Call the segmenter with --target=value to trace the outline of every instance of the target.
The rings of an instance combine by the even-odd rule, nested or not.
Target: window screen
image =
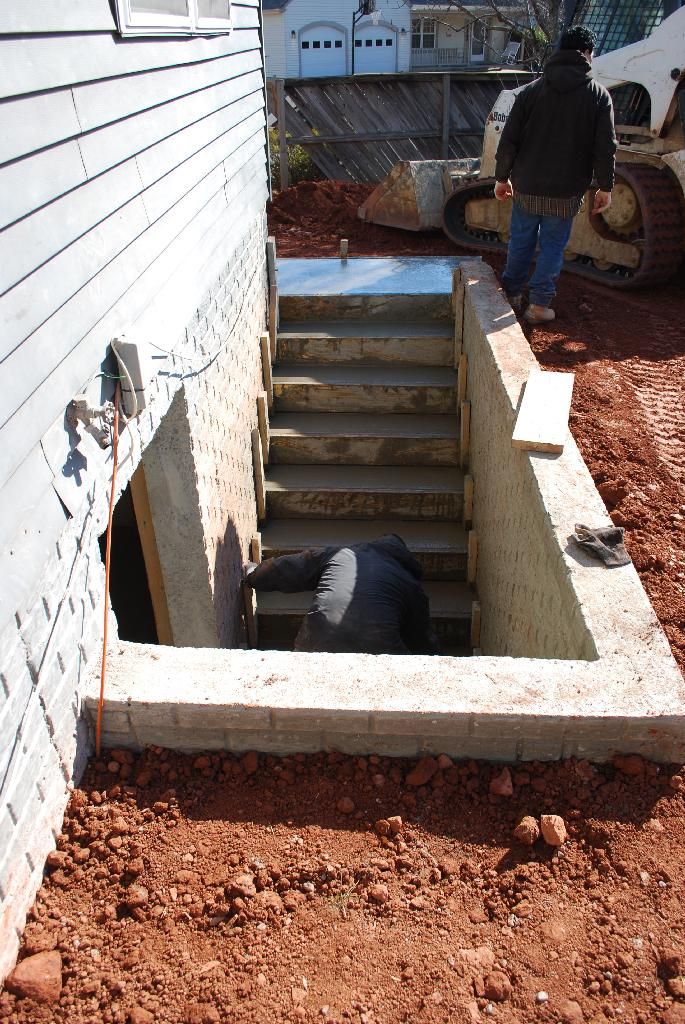
[[[188,0],[131,0],[131,10],[132,14],[160,14],[184,17],[188,17]]]
[[[608,52],[641,40],[649,36],[655,27],[660,24],[664,16],[664,0],[596,0],[582,0],[574,18],[574,24],[581,24],[593,30],[597,36],[596,54]]]
[[[228,0],[197,0],[198,16],[201,19],[218,18],[225,19],[229,18],[230,13]]]

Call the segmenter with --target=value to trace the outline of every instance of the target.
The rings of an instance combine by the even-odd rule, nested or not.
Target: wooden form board
[[[158,551],[147,486],[142,461],[131,477],[130,488],[143,555],[159,644],[173,645],[173,636],[164,584],[162,569]]]
[[[473,517],[474,480],[470,474],[466,474],[464,478],[464,525],[469,526]]]
[[[272,371],[270,339],[269,334],[263,332],[260,336],[260,347],[264,388],[267,399],[267,404],[269,411],[272,407],[274,398],[273,390]]]
[[[269,426],[268,403],[267,393],[264,391],[259,393],[257,397],[258,427],[261,441],[263,461],[265,465],[269,463],[269,451],[270,439]]]
[[[460,410],[460,465],[463,467],[467,465],[469,461],[471,404],[469,400],[461,401]]]
[[[516,448],[561,454],[568,436],[568,424],[575,374],[552,371],[543,371],[534,367],[530,373],[519,410],[512,438],[512,446]]]
[[[266,496],[264,466],[262,453],[260,433],[258,428],[254,428],[251,433],[255,494],[257,510],[257,518],[259,522],[263,522],[266,517]]]

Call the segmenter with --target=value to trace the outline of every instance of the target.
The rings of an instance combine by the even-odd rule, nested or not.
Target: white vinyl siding
[[[206,279],[229,253],[236,226],[260,215],[267,196],[263,78],[257,0],[233,0],[233,32],[212,38],[121,41],[111,21],[101,3],[80,6],[89,35],[39,36],[22,0],[13,0],[0,17],[0,30],[23,25],[26,34],[0,39],[4,56],[3,92],[12,97],[0,107],[0,364],[6,386],[0,393],[0,502],[4,490],[40,446],[41,439],[100,365],[110,337],[136,321],[167,342],[191,314]],[[7,516],[9,532],[21,522],[20,511]]]

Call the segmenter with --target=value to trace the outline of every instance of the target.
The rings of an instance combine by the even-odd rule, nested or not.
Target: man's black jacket
[[[608,90],[592,79],[589,61],[577,50],[558,51],[547,63],[542,77],[524,88],[517,96],[501,136],[496,158],[496,179],[501,182],[511,178],[515,191],[527,195],[558,197],[582,196],[589,187],[594,175],[601,190],[609,191],[613,188],[616,141],[614,132],[612,103]]]
[[[247,575],[245,582],[255,590],[293,592],[315,589],[314,598],[294,644],[296,650],[309,651],[408,654],[439,654],[437,643],[430,624],[428,599],[420,584],[421,568],[400,537],[391,533],[376,541],[348,546],[306,550],[300,553],[265,560]]]

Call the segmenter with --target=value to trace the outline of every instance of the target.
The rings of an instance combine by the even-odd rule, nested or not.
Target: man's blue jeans
[[[518,296],[527,281],[538,241],[540,248],[534,272],[529,285],[529,299],[533,305],[550,306],[556,292],[556,283],[563,264],[563,253],[571,233],[573,218],[566,218],[526,213],[515,201],[512,208],[511,229],[506,265],[501,281],[508,296]]]

